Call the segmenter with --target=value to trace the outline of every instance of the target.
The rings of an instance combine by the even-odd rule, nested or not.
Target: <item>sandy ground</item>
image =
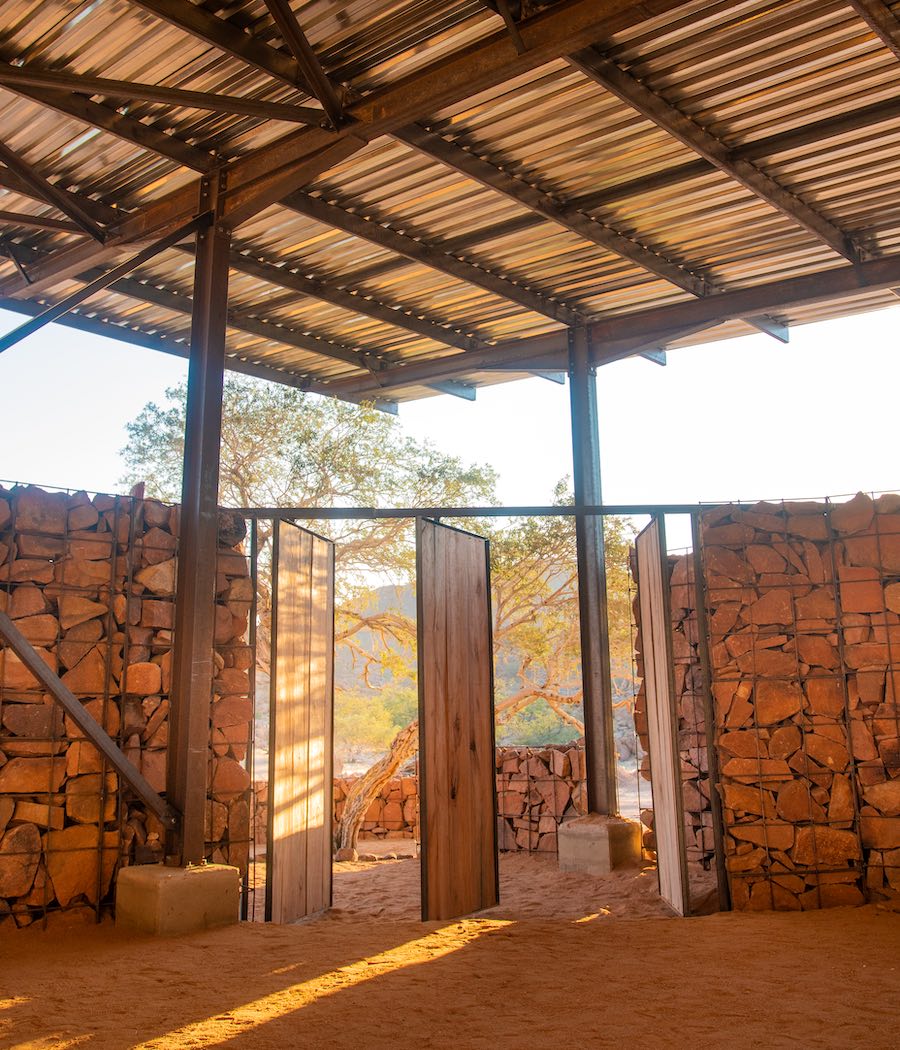
[[[503,919],[578,919],[587,916],[610,917],[658,917],[670,914],[658,897],[656,873],[654,868],[636,868],[617,871],[602,879],[578,873],[559,872],[555,856],[521,853],[500,854],[500,905],[481,913],[481,917]],[[334,864],[332,919],[353,921],[371,917],[394,920],[418,919],[420,915],[420,872],[418,859]]]
[[[417,902],[417,863],[412,860],[341,866],[335,881],[335,913],[326,918],[291,926],[249,924],[174,940],[121,935],[110,925],[19,931],[0,939],[0,1048],[166,1048],[227,1047],[347,1050],[582,1048],[827,1048],[893,1050],[900,1044],[900,915],[873,907],[798,914],[714,915],[686,920],[667,918],[655,897],[653,873],[619,873],[611,880],[553,879],[552,864],[518,856],[505,870],[506,901],[488,917],[428,925],[405,917],[410,906],[377,895],[402,884]],[[621,918],[628,901],[639,918]]]

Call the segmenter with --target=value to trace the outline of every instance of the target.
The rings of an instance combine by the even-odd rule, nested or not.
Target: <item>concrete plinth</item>
[[[154,934],[171,935],[192,933],[237,923],[239,919],[240,874],[237,868],[225,865],[210,864],[186,868],[167,867],[162,865],[141,865],[124,868],[119,873],[116,886],[116,926],[124,929]]]
[[[559,825],[557,834],[559,867],[560,871],[574,871],[597,875],[607,874],[615,868],[637,864],[640,858],[641,832],[639,823],[616,817],[611,817],[598,814],[590,814]]]

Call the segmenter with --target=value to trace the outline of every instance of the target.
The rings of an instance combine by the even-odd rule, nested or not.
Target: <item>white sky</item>
[[[835,495],[900,487],[900,412],[896,409],[900,387],[899,308],[793,329],[787,347],[761,335],[670,352],[665,369],[641,359],[605,366],[598,377],[604,500],[608,503],[684,502]],[[0,417],[5,438],[0,455],[0,478],[115,492],[123,468],[118,452],[126,440],[125,423],[186,375],[186,361],[52,325],[0,355]],[[539,378],[480,390],[475,404],[444,395],[400,407],[400,417],[410,432],[466,459],[491,462],[500,472],[500,499],[507,505],[550,503],[554,482],[571,471],[567,389]],[[21,317],[0,310],[0,331],[21,324]]]

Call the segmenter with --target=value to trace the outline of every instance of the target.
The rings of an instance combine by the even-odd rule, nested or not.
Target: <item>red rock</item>
[[[17,531],[30,531],[53,535],[64,535],[66,531],[68,511],[68,496],[63,493],[50,493],[33,486],[15,489],[13,503],[15,518],[15,527]]]
[[[751,604],[749,612],[749,620],[753,625],[790,624],[794,621],[794,617],[791,591],[785,588],[775,588],[767,592]]]
[[[161,688],[161,670],[158,664],[147,662],[137,662],[127,666],[124,673],[122,689],[125,694],[145,696],[158,693]]]
[[[887,643],[877,642],[868,642],[846,646],[844,652],[846,665],[852,669],[866,668],[870,669],[887,667],[891,661],[891,648]]]
[[[18,558],[12,561],[8,569],[4,569],[4,576],[10,582],[28,582],[48,584],[54,579],[54,567],[52,562],[46,560],[30,558]]]
[[[59,625],[55,617],[49,614],[40,614],[35,616],[23,617],[17,621],[16,626],[32,645],[45,647],[52,646],[57,640],[59,633]]]
[[[879,811],[882,815],[892,817],[900,817],[900,780],[895,779],[865,787],[863,791],[865,802]]]
[[[703,553],[706,572],[727,578],[734,581],[748,583],[753,581],[755,577],[753,569],[745,560],[732,550],[725,547],[705,545]]]
[[[820,822],[825,820],[826,814],[824,808],[814,801],[811,795],[807,784],[800,780],[792,780],[779,790],[776,801],[776,810],[779,817],[791,823],[810,822]]]
[[[733,854],[726,857],[726,866],[729,872],[738,873],[760,870],[766,859],[766,850],[758,847],[747,852],[739,854]]]
[[[795,682],[773,681],[758,681],[754,688],[754,702],[757,724],[761,726],[768,726],[784,720],[800,712],[803,702],[803,693],[801,687]]]
[[[103,633],[103,626],[100,620],[94,619],[77,625],[66,632],[64,638],[57,646],[57,651],[61,665],[68,669],[74,667],[91,649],[95,643],[99,641]]]
[[[250,785],[251,779],[246,769],[233,759],[224,757],[214,760],[211,788],[213,796],[221,799],[244,793]]]
[[[233,618],[229,609],[226,606],[220,605],[215,606],[215,631],[214,640],[216,645],[223,645],[227,643],[235,636]]]
[[[852,885],[837,885],[823,884],[800,895],[801,906],[806,910],[813,909],[851,906],[856,907],[865,903],[863,895],[858,886]]]
[[[828,523],[822,511],[819,510],[813,513],[791,514],[788,517],[785,532],[811,540],[826,540],[829,535]]]
[[[875,761],[878,757],[878,751],[871,731],[861,719],[852,718],[849,727],[850,732],[851,748],[854,757],[858,762]]]
[[[859,840],[854,832],[822,825],[799,827],[796,833],[796,843],[790,856],[799,867],[826,868],[843,865],[849,861],[861,859],[861,852]]]
[[[44,613],[49,607],[41,589],[31,584],[23,584],[11,590],[9,605],[7,612],[11,619],[18,619]]]
[[[62,676],[62,681],[75,695],[89,695],[104,694],[107,680],[107,670],[103,647],[99,645],[94,647],[71,669]]]
[[[174,536],[160,528],[154,527],[145,534],[142,540],[142,557],[144,565],[152,565],[161,563],[174,558],[177,542]]]
[[[830,522],[833,529],[842,536],[864,531],[872,524],[874,513],[874,506],[872,498],[861,492],[852,499],[844,503],[833,505],[830,514]]]
[[[870,613],[883,611],[885,606],[882,583],[873,570],[865,567],[839,566],[838,570],[840,585],[841,606],[844,612]]]
[[[10,650],[0,650],[0,685],[8,693],[17,693],[40,688],[40,683],[22,663],[18,656]],[[52,671],[56,672],[56,660],[53,654],[42,648],[36,647],[34,651]]]
[[[229,696],[212,703],[211,716],[212,725],[219,728],[228,726],[249,724],[253,716],[253,705],[251,700],[239,697]]]
[[[39,829],[32,823],[27,823],[12,828],[0,839],[0,899],[7,897],[19,897],[28,893],[34,881],[41,855],[41,839]]]
[[[737,602],[725,602],[719,606],[710,618],[709,626],[711,634],[714,639],[723,637],[731,631],[737,621],[738,616],[741,610],[741,604]]]
[[[823,667],[827,669],[833,669],[838,667],[840,662],[837,650],[822,635],[801,635],[796,638],[797,650],[801,661],[815,667]]]
[[[106,614],[108,610],[106,605],[75,595],[60,595],[58,601],[60,624],[65,630]]]
[[[733,778],[744,783],[759,784],[764,786],[777,785],[780,781],[790,780],[793,776],[787,763],[782,760],[746,758],[730,758],[723,766],[721,771],[723,776]]]
[[[14,820],[18,823],[29,823],[42,827],[59,829],[63,827],[65,818],[65,811],[63,807],[50,805],[46,803],[35,803],[18,800],[15,804]]]
[[[249,576],[249,566],[247,558],[238,552],[230,550],[220,550],[217,557],[217,567],[219,572],[229,577]]]
[[[167,505],[163,504],[156,500],[151,499],[143,500],[142,511],[145,524],[152,528],[157,527],[167,527],[169,522],[171,508]]]
[[[895,817],[876,815],[861,815],[859,819],[862,842],[865,847],[875,849],[892,849],[900,847],[900,816]]]
[[[146,599],[142,602],[140,624],[144,627],[156,629],[172,629],[174,625],[174,617],[175,609],[174,602],[168,601]]]
[[[71,742],[66,752],[66,769],[68,778],[85,774],[102,772],[103,766],[103,760],[100,754],[93,745],[84,740],[78,740]]]
[[[61,757],[47,757],[27,758],[17,757],[11,759],[0,768],[0,794],[44,794],[58,791],[65,777],[66,767],[65,759]]]
[[[776,649],[756,648],[737,658],[738,668],[744,674],[760,677],[788,677],[796,673],[798,668],[797,656],[793,652]]]
[[[107,560],[112,556],[113,542],[112,533],[86,530],[77,530],[70,533],[68,539],[68,552],[73,558],[94,561]]]
[[[24,559],[54,559],[63,553],[65,544],[62,537],[16,533],[16,544],[18,557]]]
[[[753,545],[747,547],[746,552],[747,559],[758,574],[767,573],[783,573],[787,568],[785,559],[769,545]]]
[[[214,682],[214,690],[221,695],[232,694],[245,694],[249,692],[250,684],[248,675],[245,671],[227,667],[220,670]]]
[[[91,825],[77,825],[57,831],[51,830],[43,836],[47,871],[52,883],[56,897],[62,907],[66,907],[75,897],[84,894],[91,903],[98,904],[98,888],[101,896],[107,892],[118,859],[119,845],[119,835],[118,831],[101,832],[98,827]],[[102,845],[102,865],[100,856]]]
[[[719,747],[728,754],[733,756],[750,758],[763,757],[769,757],[766,742],[759,734],[753,731],[734,731],[723,733],[719,738]]]
[[[4,498],[0,498],[0,528],[5,528],[10,520],[11,518],[11,512],[8,500]]]
[[[96,509],[89,503],[71,508],[68,513],[68,530],[75,531],[89,529],[96,525],[99,520],[99,515]]]
[[[159,792],[165,791],[166,785],[166,776],[167,756],[165,750],[144,749],[141,753],[140,765],[142,773],[153,788]]]
[[[63,724],[62,709],[54,702],[33,704],[5,703],[0,710],[3,727],[10,733],[19,736],[44,740],[63,736]],[[8,746],[4,744],[4,748],[8,751]]]
[[[806,680],[805,685],[808,709],[811,714],[827,717],[836,717],[843,713],[845,706],[845,701],[842,681],[837,678],[811,677]]]
[[[780,727],[773,731],[768,744],[769,754],[772,758],[788,758],[799,749],[801,742],[801,734],[799,728],[793,724],[788,726]]]
[[[778,823],[767,823],[763,821],[749,823],[735,824],[728,828],[729,834],[739,841],[747,841],[770,850],[788,850],[794,845],[794,826]]]
[[[833,823],[852,822],[855,815],[853,789],[848,777],[837,775],[834,779],[831,790],[828,811],[828,820]]]
[[[117,804],[117,777],[115,773],[110,772],[105,774],[105,801],[102,794],[104,790],[104,776],[100,773],[92,773],[68,779],[65,786],[66,814],[70,820],[84,824],[100,824],[101,802],[103,815],[102,824],[115,819]]]
[[[795,604],[798,619],[819,619],[834,620],[836,613],[834,589],[827,587],[816,587],[807,594],[796,598]]]
[[[176,579],[176,559],[171,559],[147,566],[135,574],[135,581],[153,593],[169,595],[174,594]]]

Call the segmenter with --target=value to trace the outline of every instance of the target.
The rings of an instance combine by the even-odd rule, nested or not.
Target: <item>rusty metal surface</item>
[[[719,170],[701,170],[671,186],[647,187],[646,178],[697,161],[696,154],[560,59],[421,119],[422,125],[659,253],[725,290],[836,266],[840,259],[806,230]],[[819,0],[697,0],[597,44],[614,61],[734,148],[884,100],[900,101],[898,61],[846,4]],[[308,193],[456,255],[594,319],[689,299],[688,293],[394,139],[382,137],[311,184]],[[98,76],[316,106],[309,96],[184,32],[127,0],[8,0],[0,4],[0,60]],[[553,332],[560,324],[465,281],[276,204],[239,228],[235,250],[424,316],[490,343]],[[456,0],[436,7],[427,0],[313,0],[291,4],[329,75],[360,94],[392,83],[504,27],[479,0]],[[756,164],[876,255],[900,252],[900,116],[755,160]],[[177,162],[0,88],[3,139],[57,185],[118,209],[137,209],[196,177]],[[273,326],[272,338],[229,327],[227,353],[324,382],[360,375],[359,367],[280,342],[276,326],[370,353],[383,362],[420,361],[452,352],[427,336],[231,271],[229,306]],[[210,162],[235,158],[286,133],[286,124],[149,103],[129,103],[118,111],[187,144]],[[82,309],[108,321],[183,341],[190,329],[187,315],[108,289]],[[171,250],[142,267],[135,280],[190,297],[191,257]],[[227,5],[205,5],[273,47],[284,48],[263,0],[238,0]],[[886,291],[798,309],[778,319],[797,325],[896,302]],[[75,243],[69,233],[2,225],[0,232],[24,248],[50,252]],[[36,216],[57,214],[34,199],[0,188],[0,209]],[[753,331],[736,320],[690,339],[699,342]],[[38,298],[56,302],[80,284],[67,278]],[[471,373],[477,383],[505,382],[513,373]],[[2,256],[0,279],[15,277],[15,263]],[[428,393],[413,386],[391,392],[400,399]],[[93,99],[111,109],[119,100]]]

